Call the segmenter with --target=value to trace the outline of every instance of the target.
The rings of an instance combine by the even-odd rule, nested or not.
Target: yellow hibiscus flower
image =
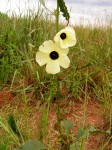
[[[76,43],[76,36],[74,28],[70,26],[66,26],[68,27],[65,27],[65,29],[63,29],[57,33],[55,37],[54,36],[54,40],[57,44],[58,42],[62,48],[67,48],[75,45]]]
[[[68,68],[70,64],[70,61],[67,55],[69,50],[68,48],[66,49],[64,49],[62,48],[51,40],[47,41],[46,41],[39,47],[39,51],[36,54],[36,60],[40,66],[42,66],[46,64],[46,72],[51,74],[55,74],[60,72],[60,66],[64,68]]]

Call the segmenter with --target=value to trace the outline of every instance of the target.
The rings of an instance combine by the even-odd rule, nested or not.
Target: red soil
[[[10,103],[13,99],[13,96],[11,92],[7,91],[0,91],[0,107],[1,107],[6,104]]]
[[[72,130],[72,134],[75,135],[76,135],[78,130],[82,125],[84,113],[84,102],[80,102],[72,101],[71,103],[68,101],[66,101],[64,105],[62,102],[62,107],[61,105],[63,111],[62,116],[66,119],[70,120],[70,121],[74,122],[74,126]],[[87,103],[86,111],[85,126],[86,127],[90,127],[88,126],[93,125],[94,127],[102,130],[104,125],[104,112],[102,107],[98,102],[91,100],[90,99]],[[56,110],[56,105],[58,104],[52,103],[48,115],[48,119],[47,136],[49,136],[50,141],[50,145],[52,145],[52,146],[51,150],[55,147],[56,148],[58,149],[58,138],[59,134],[57,130],[54,129],[54,127],[57,121]],[[100,135],[90,135],[88,141],[87,139],[84,145],[84,150],[98,150],[98,147],[100,142],[102,138],[102,137],[101,133]],[[41,111],[37,112],[31,117],[30,123],[31,122],[33,121],[33,128],[35,128],[35,126],[34,124],[37,124],[37,119],[38,121],[40,120],[41,122]],[[46,145],[48,144],[46,139]]]

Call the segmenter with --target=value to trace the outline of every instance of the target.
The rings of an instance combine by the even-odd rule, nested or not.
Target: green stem
[[[30,129],[29,129],[29,111],[27,106],[26,91],[25,91],[25,88],[23,87],[23,100],[24,100],[24,105],[25,105],[25,115],[27,116],[25,118],[26,120],[25,120],[26,121],[26,132],[27,132],[27,139],[29,139],[30,136]],[[24,83],[23,83],[24,84]],[[24,85],[23,86],[24,86]]]
[[[61,93],[60,88],[60,82],[58,78],[58,73],[56,77],[57,79],[56,78],[57,82],[57,97],[60,98],[60,91]]]
[[[58,0],[57,0],[57,4],[56,17],[56,34],[58,32],[59,22],[59,9]]]
[[[61,95],[60,86],[60,82],[58,78],[58,73],[56,76],[56,80],[55,78],[56,82],[57,94],[57,111],[56,112],[57,116],[57,120],[59,127],[61,123],[60,117],[61,113],[60,102],[60,93]],[[62,135],[61,132],[61,128],[59,128],[59,134]]]
[[[85,83],[85,92],[84,105],[84,111],[83,122],[82,126],[84,130],[85,125],[86,117],[87,101],[87,83],[88,73],[87,71],[87,75]],[[82,139],[81,142],[80,146],[80,150],[84,149],[83,148],[84,139]]]

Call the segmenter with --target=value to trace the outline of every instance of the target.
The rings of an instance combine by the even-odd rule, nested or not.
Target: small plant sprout
[[[74,28],[70,26],[66,26],[68,27],[65,27],[65,29],[63,29],[57,33],[55,37],[54,36],[54,41],[59,44],[62,48],[67,48],[75,45],[76,43],[76,36]]]
[[[50,74],[56,74],[60,72],[60,66],[66,69],[67,68],[69,67],[70,63],[70,61],[67,55],[69,50],[68,48],[64,49],[60,47],[57,43],[55,43],[51,40],[47,41],[46,41],[39,47],[39,51],[36,54],[36,60],[40,66],[42,66],[46,64],[46,72]]]

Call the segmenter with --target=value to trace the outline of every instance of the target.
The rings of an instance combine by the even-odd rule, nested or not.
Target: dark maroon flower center
[[[55,60],[59,58],[59,54],[55,51],[52,51],[50,54],[50,58],[53,60]]]
[[[66,37],[66,33],[61,33],[60,38],[61,36],[61,38],[63,41]]]

